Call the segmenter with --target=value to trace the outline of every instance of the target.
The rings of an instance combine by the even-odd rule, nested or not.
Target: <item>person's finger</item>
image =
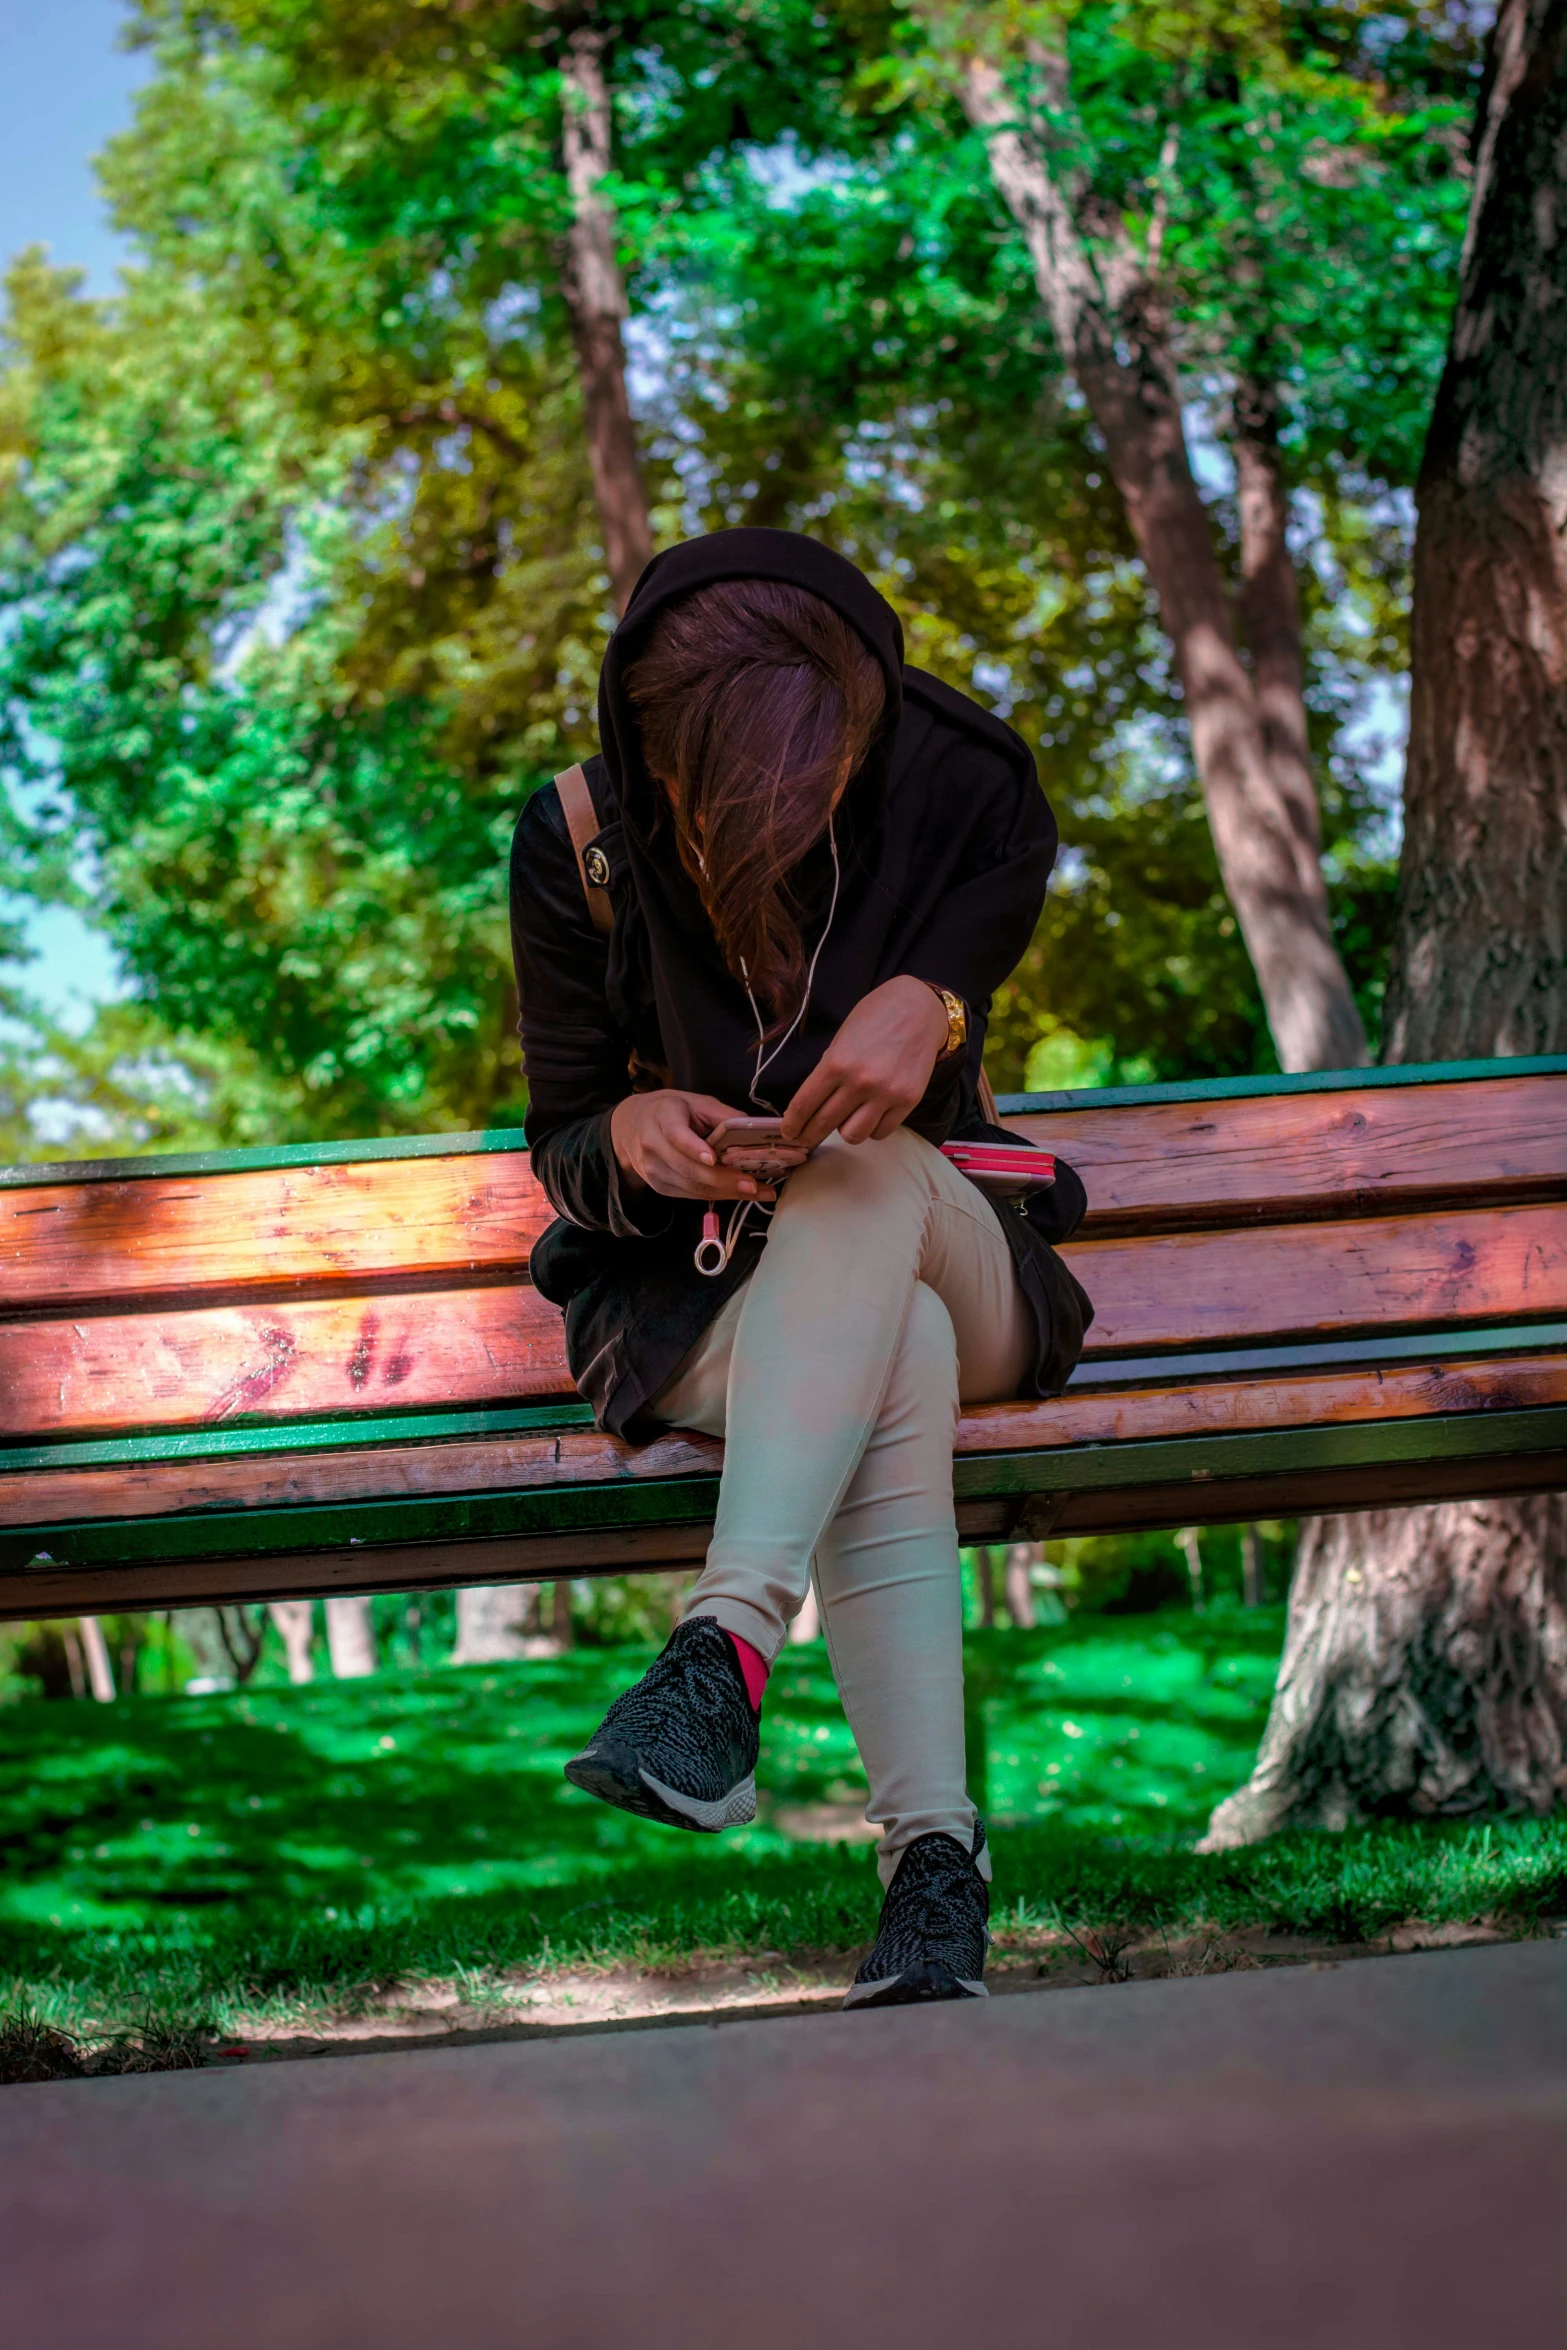
[[[838,1129],[844,1141],[856,1145],[875,1136],[879,1129],[886,1104],[884,1096],[878,1095],[868,1100],[862,1100],[842,1122]]]
[[[838,1080],[832,1068],[829,1056],[805,1079],[786,1108],[781,1121],[782,1140],[792,1144],[805,1142],[808,1130],[814,1129],[821,1109],[838,1088]],[[811,1147],[833,1129],[829,1127],[813,1133],[807,1147]]]
[[[899,1129],[905,1122],[913,1105],[894,1102],[886,1111],[874,1129],[871,1139],[884,1140]]]
[[[687,1114],[688,1120],[703,1134],[709,1133],[717,1126],[742,1114],[714,1097],[701,1094],[685,1094],[676,1097]]]
[[[717,1159],[703,1134],[686,1120],[683,1115],[678,1118],[672,1116],[660,1126],[660,1141],[666,1152],[709,1169],[717,1165]]]
[[[841,1085],[835,1088],[815,1112],[798,1139],[808,1149],[813,1149],[835,1132],[840,1130],[844,1120],[850,1117],[864,1097],[859,1089]]]
[[[702,1169],[688,1160],[651,1154],[646,1179],[653,1190],[664,1196],[684,1199],[732,1202],[747,1198],[759,1200],[772,1194],[755,1179],[718,1166]]]

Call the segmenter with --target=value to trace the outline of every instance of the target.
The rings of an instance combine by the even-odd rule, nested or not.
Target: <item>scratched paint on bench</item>
[[[568,1391],[560,1314],[530,1287],[444,1291],[414,1298],[313,1300],[295,1305],[57,1320],[0,1327],[0,1432],[10,1441],[355,1411],[497,1403]],[[1532,1207],[1377,1220],[1074,1243],[1065,1253],[1096,1302],[1089,1347],[1096,1354],[1445,1322],[1567,1313],[1567,1206]]]

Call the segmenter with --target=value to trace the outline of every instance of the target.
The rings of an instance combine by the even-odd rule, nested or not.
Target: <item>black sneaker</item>
[[[643,1678],[614,1702],[585,1750],[565,1765],[565,1775],[574,1784],[623,1810],[683,1828],[712,1834],[756,1817],[755,1768],[759,1750],[758,1723],[732,1642],[714,1618],[699,1616],[684,1620]]]
[[[923,1834],[905,1849],[884,1899],[877,1938],[845,1997],[844,2006],[903,2004],[989,1995],[982,1979],[988,1942],[989,1887],[976,1866],[985,1844],[984,1825],[978,1822],[971,1852],[945,1831]]]

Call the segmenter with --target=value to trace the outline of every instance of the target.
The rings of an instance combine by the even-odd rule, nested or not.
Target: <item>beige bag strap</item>
[[[613,929],[613,907],[607,888],[591,873],[588,858],[589,847],[601,826],[582,764],[578,764],[554,777],[570,833],[587,908],[595,930],[607,938]],[[608,869],[601,850],[592,852],[607,881]]]
[[[982,1117],[987,1123],[996,1124],[1000,1122],[995,1094],[987,1074],[981,1066],[978,1080],[977,1095],[977,1106]]]

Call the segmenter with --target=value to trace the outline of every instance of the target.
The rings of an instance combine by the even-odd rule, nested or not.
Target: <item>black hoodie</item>
[[[600,756],[586,763],[608,865],[615,926],[607,943],[592,927],[556,787],[532,797],[516,827],[511,864],[511,913],[534,1168],[561,1217],[533,1251],[537,1288],[565,1308],[570,1369],[604,1426],[635,1438],[655,1431],[646,1407],[755,1263],[765,1232],[741,1242],[724,1277],[704,1279],[691,1262],[702,1214],[698,1204],[623,1193],[608,1136],[609,1111],[631,1090],[630,1056],[666,1070],[675,1086],[713,1094],[739,1109],[786,1106],[856,1003],[886,979],[906,973],[958,992],[970,1007],[970,1049],[964,1061],[940,1067],[910,1124],[933,1140],[982,1131],[973,1113],[989,1001],[1033,937],[1058,837],[1028,749],[1011,729],[945,685],[903,665],[901,628],[890,606],[846,558],[797,533],[745,528],[677,545],[647,566],[607,650],[599,687]],[[758,1030],[745,990],[728,972],[643,760],[639,728],[623,680],[653,617],[670,602],[712,582],[746,576],[788,581],[830,602],[864,638],[887,678],[884,720],[836,815],[841,884],[802,1022],[751,1096]],[[1002,1214],[1041,1334],[1031,1393],[1055,1392],[1075,1364],[1091,1308],[1047,1244],[1072,1229],[1083,1211],[1081,1184],[1064,1168],[1055,1190],[1038,1196],[1030,1217]],[[808,952],[822,939],[833,883],[826,840],[807,857],[795,882]]]

